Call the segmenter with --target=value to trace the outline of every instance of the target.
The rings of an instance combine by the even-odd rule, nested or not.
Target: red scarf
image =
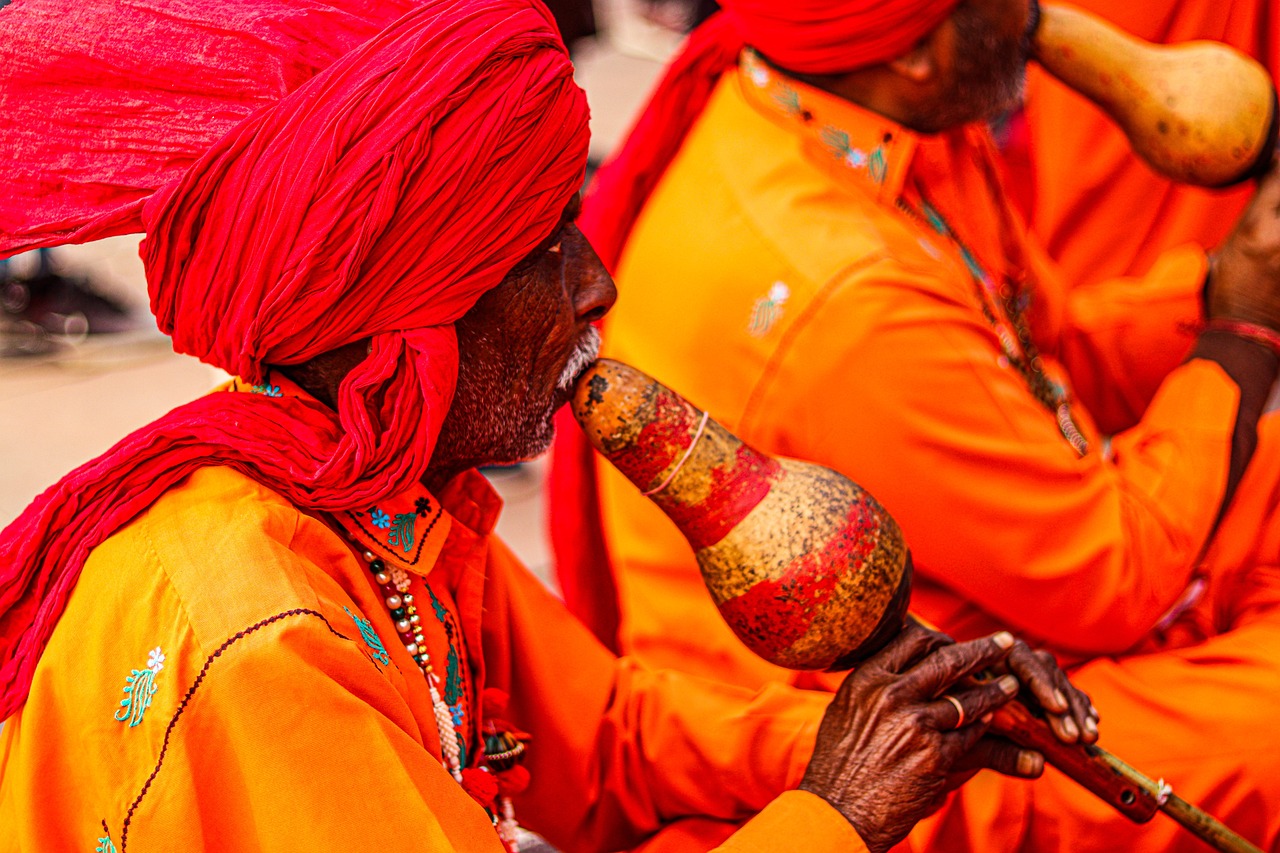
[[[881,63],[903,54],[932,31],[949,15],[959,0],[722,0],[723,11],[695,30],[658,85],[622,146],[599,172],[588,191],[579,224],[608,269],[615,272],[634,223],[708,101],[722,74],[736,65],[738,55],[747,44],[782,67],[802,74],[835,74]],[[603,529],[593,452],[568,412],[560,413],[551,469],[551,535],[560,584],[567,605],[603,642],[617,650],[618,606]]]
[[[370,338],[373,353],[342,382],[336,414],[315,403],[227,393],[201,397],[143,428],[47,490],[0,535],[0,720],[24,702],[36,665],[90,551],[194,470],[210,463],[231,466],[304,508],[330,511],[368,504],[409,487],[424,472],[455,386],[458,357],[452,323],[550,233],[581,180],[588,144],[586,104],[549,13],[532,0],[372,0],[333,6],[314,0],[18,0],[0,10],[0,225],[0,253],[141,230],[152,309],[177,349],[257,383],[269,364],[295,364],[350,342]]]

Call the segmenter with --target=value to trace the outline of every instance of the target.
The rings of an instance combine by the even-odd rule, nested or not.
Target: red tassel
[[[520,794],[527,788],[530,782],[530,772],[522,766],[516,765],[496,775],[496,789],[501,796],[508,797]]]
[[[509,699],[509,694],[501,689],[493,687],[486,687],[483,692],[482,699],[486,717],[500,717],[505,716]]]
[[[464,791],[483,807],[491,812],[494,812],[495,802],[501,786],[492,773],[485,768],[468,768],[461,771],[462,780],[461,784]],[[526,785],[528,775],[526,771]]]

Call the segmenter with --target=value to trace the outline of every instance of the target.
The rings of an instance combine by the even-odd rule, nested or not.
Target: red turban
[[[358,339],[372,338],[372,354],[342,382],[337,413],[303,400],[226,393],[195,400],[142,429],[44,492],[0,537],[0,720],[24,702],[35,666],[89,552],[191,471],[209,464],[232,466],[306,509],[327,510],[363,506],[407,487],[423,474],[452,398],[458,358],[452,323],[551,232],[581,180],[588,144],[586,103],[549,13],[533,0],[370,0],[331,6],[319,0],[18,0],[0,10],[0,135],[6,155],[0,166],[0,258],[18,249],[141,230],[152,308],[177,349],[256,382],[269,364],[294,364]]]
[[[960,0],[720,0],[724,10],[695,30],[665,73],[620,150],[603,166],[589,190],[579,224],[608,269],[614,272],[635,221],[709,99],[722,74],[734,66],[742,49],[748,44],[785,69],[806,74],[837,74],[884,62],[901,55],[941,24]],[[561,413],[551,472],[552,502],[572,509],[553,513],[551,534],[562,591],[571,610],[590,625],[602,642],[616,647],[617,609],[604,567],[609,564],[599,513],[599,499],[591,448],[570,417]]]
[[[743,41],[783,68],[806,74],[837,74],[888,61],[906,52],[934,29],[948,16],[959,0],[725,0],[722,5],[728,18]]]
[[[621,148],[603,168],[590,188],[580,225],[607,267],[613,271],[636,217],[707,102],[722,73],[735,65],[740,51],[749,45],[786,70],[806,74],[837,74],[888,61],[904,53],[941,24],[960,0],[721,0],[723,10],[692,33],[680,54],[673,60]]]

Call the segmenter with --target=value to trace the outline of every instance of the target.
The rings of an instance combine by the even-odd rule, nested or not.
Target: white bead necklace
[[[425,637],[421,631],[421,616],[417,611],[414,596],[408,592],[410,582],[408,574],[397,568],[388,569],[383,561],[370,551],[364,551],[362,555],[383,595],[384,603],[392,615],[401,641],[423,673],[428,686],[438,730],[444,766],[457,782],[462,783],[461,751],[452,712],[442,697],[439,687],[439,677],[435,672],[425,644]]]

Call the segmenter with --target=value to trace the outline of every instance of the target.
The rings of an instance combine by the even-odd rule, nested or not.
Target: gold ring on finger
[[[951,703],[955,708],[958,714],[958,719],[953,729],[959,729],[964,725],[966,718],[965,711],[960,701],[954,696],[950,694],[944,694],[941,698]]]

